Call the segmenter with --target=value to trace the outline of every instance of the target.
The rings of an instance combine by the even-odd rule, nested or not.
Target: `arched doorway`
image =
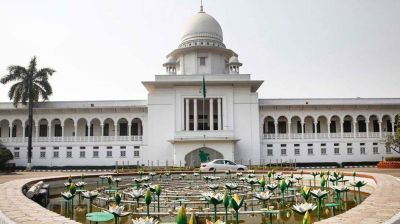
[[[205,147],[203,147],[192,151],[185,156],[185,166],[192,166],[199,167],[201,163],[207,162],[211,161],[215,159],[223,159],[223,155],[219,152],[213,149]]]

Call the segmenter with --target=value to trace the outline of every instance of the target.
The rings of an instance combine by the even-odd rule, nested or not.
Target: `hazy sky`
[[[251,73],[253,79],[265,80],[259,91],[260,98],[337,97],[400,97],[400,0],[315,0],[303,1],[281,0],[272,1],[260,0],[204,0],[205,11],[217,19],[223,28],[225,45],[239,54],[239,58],[243,65],[240,73]],[[163,63],[167,54],[178,46],[184,24],[193,15],[199,11],[199,0],[125,0],[83,1],[1,0],[0,5],[0,75],[6,74],[8,65],[14,64],[27,65],[33,54],[38,57],[39,67],[52,67],[57,71],[51,79],[54,93],[50,100],[88,100],[147,99],[147,93],[140,81],[145,80],[153,80],[155,74],[164,74]],[[10,86],[0,85],[0,101],[8,101],[7,93]]]

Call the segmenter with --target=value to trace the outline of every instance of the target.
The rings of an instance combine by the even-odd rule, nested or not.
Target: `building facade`
[[[260,164],[295,161],[299,163],[324,162],[346,162],[379,161],[382,157],[392,153],[384,148],[383,141],[386,136],[395,133],[395,117],[400,111],[400,98],[380,99],[259,99],[257,91],[264,81],[251,79],[251,75],[240,73],[241,64],[235,51],[227,48],[223,41],[223,33],[220,25],[214,18],[201,10],[188,21],[177,49],[168,54],[164,65],[166,74],[156,75],[154,80],[142,82],[148,92],[148,100],[116,101],[46,102],[37,104],[34,109],[32,166],[111,166],[116,164],[160,166],[171,165],[179,166],[190,165],[199,165],[202,161],[223,158],[237,161],[246,164]],[[27,161],[27,108],[23,107],[14,108],[11,103],[0,103],[0,141],[13,152],[17,166],[25,166]],[[202,86],[205,82],[205,94]]]

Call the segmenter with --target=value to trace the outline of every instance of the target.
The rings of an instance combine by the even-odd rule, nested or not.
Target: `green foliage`
[[[400,157],[387,157],[386,156],[385,161],[399,161],[400,163]]]
[[[395,119],[395,123],[397,127],[397,129],[395,133],[394,132],[394,136],[392,135],[388,135],[385,140],[385,148],[388,149],[389,149],[398,153],[400,153],[400,118],[399,120],[400,115],[397,115]],[[396,127],[391,127],[394,128]],[[389,161],[391,160],[386,160]]]
[[[10,150],[6,148],[0,143],[0,169],[4,169],[8,161],[12,160],[13,159],[13,155]]]

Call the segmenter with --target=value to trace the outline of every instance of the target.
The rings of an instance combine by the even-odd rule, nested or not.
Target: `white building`
[[[34,110],[33,147],[32,166],[111,166],[116,163],[128,165],[142,164],[156,166],[173,165],[198,165],[201,153],[210,159],[223,158],[253,164],[287,161],[295,161],[299,163],[318,162],[379,161],[384,156],[391,153],[386,151],[383,144],[383,137],[394,132],[395,115],[400,112],[400,99],[259,99],[257,91],[262,84],[263,80],[252,80],[250,74],[243,74],[239,72],[241,66],[236,53],[225,46],[221,27],[217,21],[202,10],[189,20],[178,48],[169,53],[164,64],[166,75],[156,75],[154,81],[144,81],[143,84],[148,91],[148,101],[114,101],[54,102],[39,103]],[[0,141],[12,150],[15,157],[14,162],[19,166],[24,166],[27,161],[27,139],[26,134],[27,108],[14,108],[11,103],[0,103]],[[203,76],[206,81],[206,98],[204,101],[201,91]]]

